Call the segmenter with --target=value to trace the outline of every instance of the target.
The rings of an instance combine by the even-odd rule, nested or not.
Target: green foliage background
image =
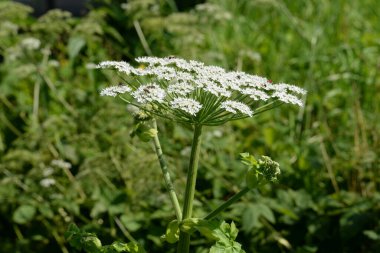
[[[64,232],[72,221],[88,231],[95,232],[105,242],[135,238],[150,252],[172,252],[169,245],[162,243],[159,238],[174,215],[165,191],[158,163],[151,145],[130,137],[134,122],[128,109],[121,101],[99,96],[99,90],[109,84],[119,82],[113,74],[92,69],[91,64],[104,60],[131,60],[136,56],[151,54],[158,56],[172,55],[269,77],[276,82],[294,83],[308,90],[305,109],[284,106],[254,118],[206,129],[195,204],[195,216],[201,217],[244,186],[244,168],[238,161],[238,153],[245,152],[270,156],[281,164],[282,172],[279,184],[264,187],[250,194],[224,214],[225,219],[234,221],[240,230],[238,240],[247,252],[328,252],[378,252],[380,248],[380,102],[380,3],[376,0],[313,0],[303,1],[281,0],[211,0],[204,4],[199,1],[163,1],[147,0],[109,1],[93,9],[83,18],[75,18],[66,12],[54,10],[39,18],[31,18],[31,8],[8,1],[0,1],[0,251],[5,253],[24,252],[73,252],[64,240]],[[162,120],[159,125],[161,139],[177,189],[182,197],[191,137],[191,129]],[[22,43],[23,39],[31,37],[41,40],[40,50],[27,50]],[[200,237],[194,243],[193,252],[207,252],[207,242]],[[45,188],[41,182],[47,178],[55,178],[55,184]],[[58,161],[69,163],[70,168],[61,165]]]

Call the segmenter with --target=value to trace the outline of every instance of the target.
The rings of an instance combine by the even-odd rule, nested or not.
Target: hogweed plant
[[[245,252],[235,240],[238,231],[233,223],[229,224],[214,218],[224,210],[252,189],[264,184],[275,181],[280,173],[279,164],[265,155],[258,159],[247,153],[241,154],[242,161],[248,166],[246,177],[246,186],[239,192],[209,214],[202,218],[193,217],[192,212],[200,153],[202,135],[202,131],[205,126],[219,126],[229,121],[242,119],[254,116],[285,103],[303,106],[302,96],[307,92],[296,86],[282,83],[276,84],[266,78],[237,71],[229,72],[217,66],[208,66],[203,63],[195,61],[189,61],[173,57],[160,58],[154,57],[140,57],[135,60],[140,66],[135,68],[127,62],[111,61],[104,61],[96,66],[101,69],[109,68],[116,69],[125,83],[105,88],[99,93],[103,96],[118,97],[139,109],[135,116],[138,121],[134,134],[146,141],[152,139],[162,171],[166,185],[177,219],[169,223],[166,233],[162,238],[170,243],[177,243],[177,253],[185,253],[189,252],[191,234],[195,231],[216,242],[211,248],[209,252]],[[193,126],[193,137],[185,190],[183,208],[180,204],[170,176],[169,170],[164,158],[158,135],[156,118],[161,118]],[[123,244],[125,248],[121,247],[119,242],[119,252],[143,252],[142,248],[133,244],[135,251],[131,250],[131,244]],[[76,228],[72,228],[70,236],[74,238],[80,231]]]

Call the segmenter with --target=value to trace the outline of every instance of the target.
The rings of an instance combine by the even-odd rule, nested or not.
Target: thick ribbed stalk
[[[183,219],[191,218],[192,214],[194,196],[195,192],[196,181],[200,150],[201,142],[202,125],[195,125],[194,133],[191,152],[189,166],[187,176],[187,181],[186,186],[184,203],[183,210]],[[181,231],[180,233],[178,246],[177,253],[188,253],[190,245],[190,234]]]
[[[221,212],[227,208],[238,200],[244,195],[250,191],[251,190],[247,187],[246,187],[241,190],[241,191],[237,193],[221,205],[216,209],[209,214],[203,219],[208,220],[209,220],[215,217],[216,216]]]
[[[169,193],[170,198],[178,221],[182,221],[182,214],[179,202],[176,193],[174,189],[174,186],[171,180],[169,171],[165,160],[163,154],[159,139],[157,134],[156,134],[153,139],[155,149],[160,165],[163,174],[166,187]],[[153,119],[153,126],[157,131],[157,124],[155,119]]]

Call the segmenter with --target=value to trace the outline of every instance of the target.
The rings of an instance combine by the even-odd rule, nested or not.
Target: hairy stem
[[[165,184],[170,196],[171,201],[178,221],[182,221],[182,214],[179,202],[176,193],[174,189],[174,186],[171,180],[169,171],[165,160],[163,154],[159,139],[157,134],[156,134],[153,139],[155,149],[160,165],[164,178]],[[153,119],[153,126],[157,131],[157,123],[155,119]]]
[[[209,220],[213,218],[219,214],[221,212],[227,208],[232,204],[239,200],[242,196],[249,192],[251,190],[247,187],[246,187],[241,190],[241,191],[237,193],[221,205],[213,211],[207,215],[204,219],[207,220]]]
[[[186,186],[184,203],[183,210],[183,219],[191,218],[192,214],[194,196],[196,183],[197,173],[199,158],[201,143],[202,125],[195,125],[194,133],[190,158],[190,161],[187,176],[187,181]],[[181,231],[180,233],[178,246],[177,253],[188,253],[190,245],[190,234]]]

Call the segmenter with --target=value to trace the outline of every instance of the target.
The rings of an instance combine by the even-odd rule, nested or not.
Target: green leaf
[[[251,203],[247,205],[246,205],[245,209],[243,213],[243,230],[247,231],[251,231],[255,226],[257,228],[262,226],[262,225],[259,220],[261,216],[265,218],[272,223],[275,223],[275,219],[274,215],[272,211],[267,205],[260,203]]]
[[[214,232],[218,230],[222,223],[221,221],[213,220],[210,221],[202,220],[196,228],[202,235],[211,240],[219,240],[218,234]]]
[[[130,247],[127,243],[119,242],[116,242],[112,243],[112,244],[110,248],[114,249],[117,252],[130,252]]]
[[[126,243],[120,242],[115,242],[110,245],[102,246],[102,244],[95,234],[82,231],[74,224],[70,224],[69,228],[65,233],[65,237],[69,244],[78,250],[83,250],[89,253],[117,253],[121,252],[140,253],[145,253],[144,249],[137,243],[133,242]]]
[[[28,205],[21,205],[23,206],[19,206],[13,214],[13,218],[12,216],[13,221],[19,224],[24,224],[30,221],[34,218],[36,212],[36,208],[34,206]]]
[[[184,232],[190,233],[194,232],[194,231],[201,220],[202,219],[196,218],[191,218],[183,220],[180,224],[180,230]]]
[[[234,222],[231,222],[229,234],[231,235],[231,239],[235,240],[238,234],[238,228],[237,230],[236,226]]]
[[[266,205],[261,203],[257,203],[256,206],[257,209],[260,214],[261,215],[269,221],[269,222],[274,223],[275,223],[275,217],[271,209]]]
[[[81,242],[85,251],[92,253],[100,252],[100,250],[102,246],[101,241],[93,234],[87,234],[86,236],[82,237],[82,238]]]
[[[375,232],[376,231],[370,230],[366,230],[362,232],[364,233],[363,234],[367,236],[369,239],[374,240],[380,240],[380,235]]]
[[[241,244],[235,241],[236,237],[237,237],[238,231],[234,223],[232,221],[231,225],[223,221],[217,229],[214,229],[213,234],[217,239],[217,241],[215,245],[210,249],[210,253],[220,252],[235,253],[244,253],[244,250],[241,249]]]
[[[145,250],[138,244],[134,242],[127,243],[119,242],[113,242],[109,248],[115,250],[111,252],[115,252],[116,251],[117,253],[122,252],[139,253],[145,253]]]
[[[236,236],[237,238],[238,231],[234,223],[232,221],[231,225],[223,221],[210,220],[205,220],[197,218],[190,218],[192,219],[187,219],[181,222],[181,230],[190,231],[195,229],[199,231],[202,235],[216,242],[214,246],[209,251],[215,253],[219,252],[244,253],[239,243],[235,242]]]
[[[124,226],[130,231],[134,232],[140,229],[142,225],[138,221],[136,218],[137,217],[132,217],[129,215],[123,214],[120,218],[121,221]]]
[[[80,229],[76,226],[77,225],[73,223],[71,224],[70,224],[67,230],[64,235],[65,235],[66,240],[67,239],[74,235],[75,234],[80,232]]]
[[[38,206],[38,209],[41,214],[45,217],[50,219],[54,217],[54,213],[51,208],[48,202],[47,203],[43,203]]]
[[[241,249],[241,245],[239,243],[235,242],[233,242],[229,245],[227,245],[217,242],[216,244],[211,247],[209,253],[245,253],[245,251]]]
[[[246,184],[248,188],[252,189],[256,188],[259,184],[259,180],[257,171],[255,169],[251,168],[249,168],[246,174]]]
[[[79,53],[85,45],[86,43],[85,39],[83,37],[79,36],[74,36],[69,39],[69,42],[67,48],[69,56],[70,59],[74,59]]]
[[[240,153],[241,162],[246,165],[253,167],[257,165],[257,161],[256,158],[248,153]]]
[[[166,241],[172,244],[178,241],[179,239],[179,234],[180,230],[179,229],[179,225],[177,220],[174,220],[170,222],[167,228],[165,236]]]

